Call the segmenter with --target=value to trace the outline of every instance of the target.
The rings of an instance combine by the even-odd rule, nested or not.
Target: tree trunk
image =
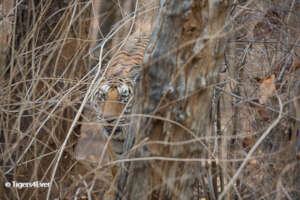
[[[136,90],[137,104],[136,112],[144,115],[138,115],[132,132],[135,136],[135,152],[130,155],[136,161],[126,164],[118,178],[118,191],[114,199],[192,199],[195,182],[201,178],[202,171],[200,161],[206,153],[211,159],[211,153],[206,144],[198,138],[210,134],[210,109],[212,93],[210,85],[214,83],[215,75],[218,71],[218,65],[222,62],[225,45],[224,39],[225,27],[225,21],[230,3],[229,0],[220,1],[174,0],[162,0],[158,20],[151,37],[150,44],[145,55],[143,76]],[[129,147],[132,141],[127,141]],[[128,140],[133,140],[131,136]]]
[[[13,25],[12,27],[14,14],[13,11],[14,1],[12,0],[5,0],[1,2],[0,3],[0,48],[1,46],[0,53],[0,72],[5,69],[1,69],[2,67],[6,65],[8,61],[8,55],[9,55],[11,39],[13,31]],[[2,81],[1,79],[0,84]]]

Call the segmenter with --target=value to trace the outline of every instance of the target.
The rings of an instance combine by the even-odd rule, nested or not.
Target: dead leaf
[[[268,20],[269,23],[273,25],[278,25],[279,27],[282,23],[280,14],[275,10],[273,9],[269,9],[264,16],[264,18]]]
[[[295,71],[299,69],[300,69],[300,59],[299,58],[295,56],[295,59],[293,59],[293,63],[292,66],[294,70]]]
[[[247,150],[251,149],[254,145],[256,141],[255,137],[253,136],[245,136],[247,137],[243,138],[242,142],[242,146],[246,149],[244,150]]]
[[[267,111],[264,107],[255,105],[254,104],[250,104],[250,107],[254,109],[260,120],[264,121],[268,121],[269,119],[269,115]],[[259,103],[258,100],[254,100],[254,102]]]
[[[281,17],[279,13],[275,10],[273,9],[269,9],[261,20],[255,26],[253,30],[253,35],[255,40],[264,40],[268,39],[271,35],[272,33],[277,32],[280,30],[280,26],[282,25]]]
[[[260,80],[259,91],[259,97],[260,95],[259,102],[261,104],[265,104],[270,97],[273,96],[276,88],[275,87],[275,75],[273,74],[264,79]]]
[[[255,40],[259,40],[268,39],[266,38],[268,35],[272,30],[270,26],[270,25],[265,22],[258,22],[255,26],[253,30],[253,36]]]

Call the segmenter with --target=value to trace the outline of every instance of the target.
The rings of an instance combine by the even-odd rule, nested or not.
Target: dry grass
[[[13,27],[7,57],[0,67],[0,199],[45,199],[49,188],[30,189],[4,188],[4,182],[32,182],[36,181],[52,183],[49,199],[69,199],[86,192],[90,198],[100,199],[111,182],[111,177],[107,169],[99,165],[96,167],[85,161],[76,160],[75,149],[80,137],[80,126],[87,123],[81,114],[84,100],[93,77],[91,68],[99,58],[93,59],[89,52],[95,44],[100,43],[97,39],[98,26],[93,13],[98,10],[90,1],[35,1],[21,1],[14,9],[14,15],[9,14]],[[209,155],[197,159],[185,158],[148,157],[127,160],[115,161],[109,164],[138,161],[158,160],[188,162],[202,162],[201,180],[195,184],[195,199],[212,198],[213,185],[218,187],[214,190],[220,193],[222,188],[227,199],[300,199],[299,132],[300,109],[299,105],[300,51],[299,37],[300,29],[299,15],[300,5],[296,0],[277,7],[269,3],[255,5],[255,1],[244,1],[238,3],[232,14],[232,21],[235,32],[228,46],[226,66],[227,70],[221,74],[220,83],[215,87],[217,98],[215,117],[219,124],[215,126],[215,134],[189,141],[167,144],[161,141],[146,141],[142,144],[137,144],[136,148],[147,144],[166,145],[180,145],[197,142],[205,143],[209,151]],[[272,74],[276,74],[276,89],[263,106],[258,103],[260,97],[258,79],[262,80]],[[105,21],[99,26],[108,33],[113,27]],[[109,16],[114,8],[108,9],[102,15]],[[174,121],[175,124],[192,134],[193,132]],[[144,116],[166,121],[158,116],[148,116]],[[125,17],[122,22],[124,27],[129,20]],[[104,143],[100,137],[99,143],[103,147]],[[119,33],[116,25],[113,33]],[[119,44],[119,39],[112,44]],[[100,53],[96,50],[93,55]],[[230,192],[226,194],[227,188]]]
[[[91,1],[71,1],[67,3],[60,1],[25,1],[15,7],[14,26],[14,33],[12,37],[10,59],[5,66],[1,66],[1,92],[1,175],[1,182],[31,182],[35,181],[50,182],[51,177],[58,153],[66,136],[66,132],[69,128],[81,103],[86,86],[90,82],[88,74],[89,68],[89,61],[81,58],[88,52],[90,43],[89,38]],[[79,124],[77,123],[72,132],[71,136],[67,142],[62,158],[58,167],[51,192],[51,199],[59,197],[70,197],[75,194],[74,190],[85,181],[79,179],[75,172],[80,164],[74,158],[73,149],[79,134]],[[48,188],[36,189],[29,189],[5,188],[1,183],[1,199],[44,199]]]
[[[299,39],[300,24],[298,19],[299,15],[299,3],[292,1],[277,4],[270,2],[247,1],[237,5],[233,14],[234,26],[237,30],[229,45],[230,52],[226,53],[227,61],[227,70],[223,77],[229,84],[219,87],[221,95],[221,133],[237,137],[228,140],[226,149],[221,149],[228,159],[245,158],[242,163],[235,163],[222,165],[225,176],[225,192],[229,187],[233,187],[226,198],[230,199],[234,198],[243,199],[298,199],[300,195],[298,191],[299,185],[299,162],[297,158],[297,141],[299,137],[299,92]],[[287,180],[288,184],[279,190],[278,184],[281,177]],[[282,173],[285,168],[289,168],[289,176],[282,177]],[[276,77],[271,84],[265,84],[272,76]],[[272,125],[277,122],[276,126]]]

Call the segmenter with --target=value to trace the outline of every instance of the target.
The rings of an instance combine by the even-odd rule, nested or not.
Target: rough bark
[[[162,0],[158,21],[151,37],[151,43],[145,56],[145,62],[143,76],[137,89],[138,103],[136,113],[142,113],[148,116],[139,115],[132,134],[136,133],[136,150],[131,157],[149,159],[145,161],[138,161],[127,163],[118,178],[118,191],[114,199],[193,199],[193,185],[200,176],[201,169],[199,160],[202,155],[211,153],[203,142],[196,137],[209,135],[211,92],[209,85],[213,83],[219,64],[223,59],[224,48],[225,22],[230,1],[226,1]],[[140,144],[146,139],[152,143]],[[193,142],[180,143],[188,140]],[[153,144],[156,140],[160,143]],[[128,141],[129,145],[133,141]]]
[[[3,66],[7,64],[10,47],[10,44],[12,35],[13,23],[13,18],[14,14],[13,11],[14,1],[12,0],[5,0],[1,2],[0,3],[0,48],[1,46],[0,53],[0,67],[1,65],[0,72],[5,69],[1,69],[2,67]]]

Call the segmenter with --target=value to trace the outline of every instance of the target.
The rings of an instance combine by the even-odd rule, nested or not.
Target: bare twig
[[[280,97],[276,94],[279,104],[280,109],[279,114],[277,118],[268,128],[257,141],[253,147],[251,149],[247,155],[239,168],[230,181],[225,187],[218,199],[218,200],[222,200],[222,199],[233,185],[238,178],[244,168],[250,159],[252,155],[265,138],[266,138],[271,131],[271,130],[277,126],[280,121],[282,117],[282,113],[283,107]]]

